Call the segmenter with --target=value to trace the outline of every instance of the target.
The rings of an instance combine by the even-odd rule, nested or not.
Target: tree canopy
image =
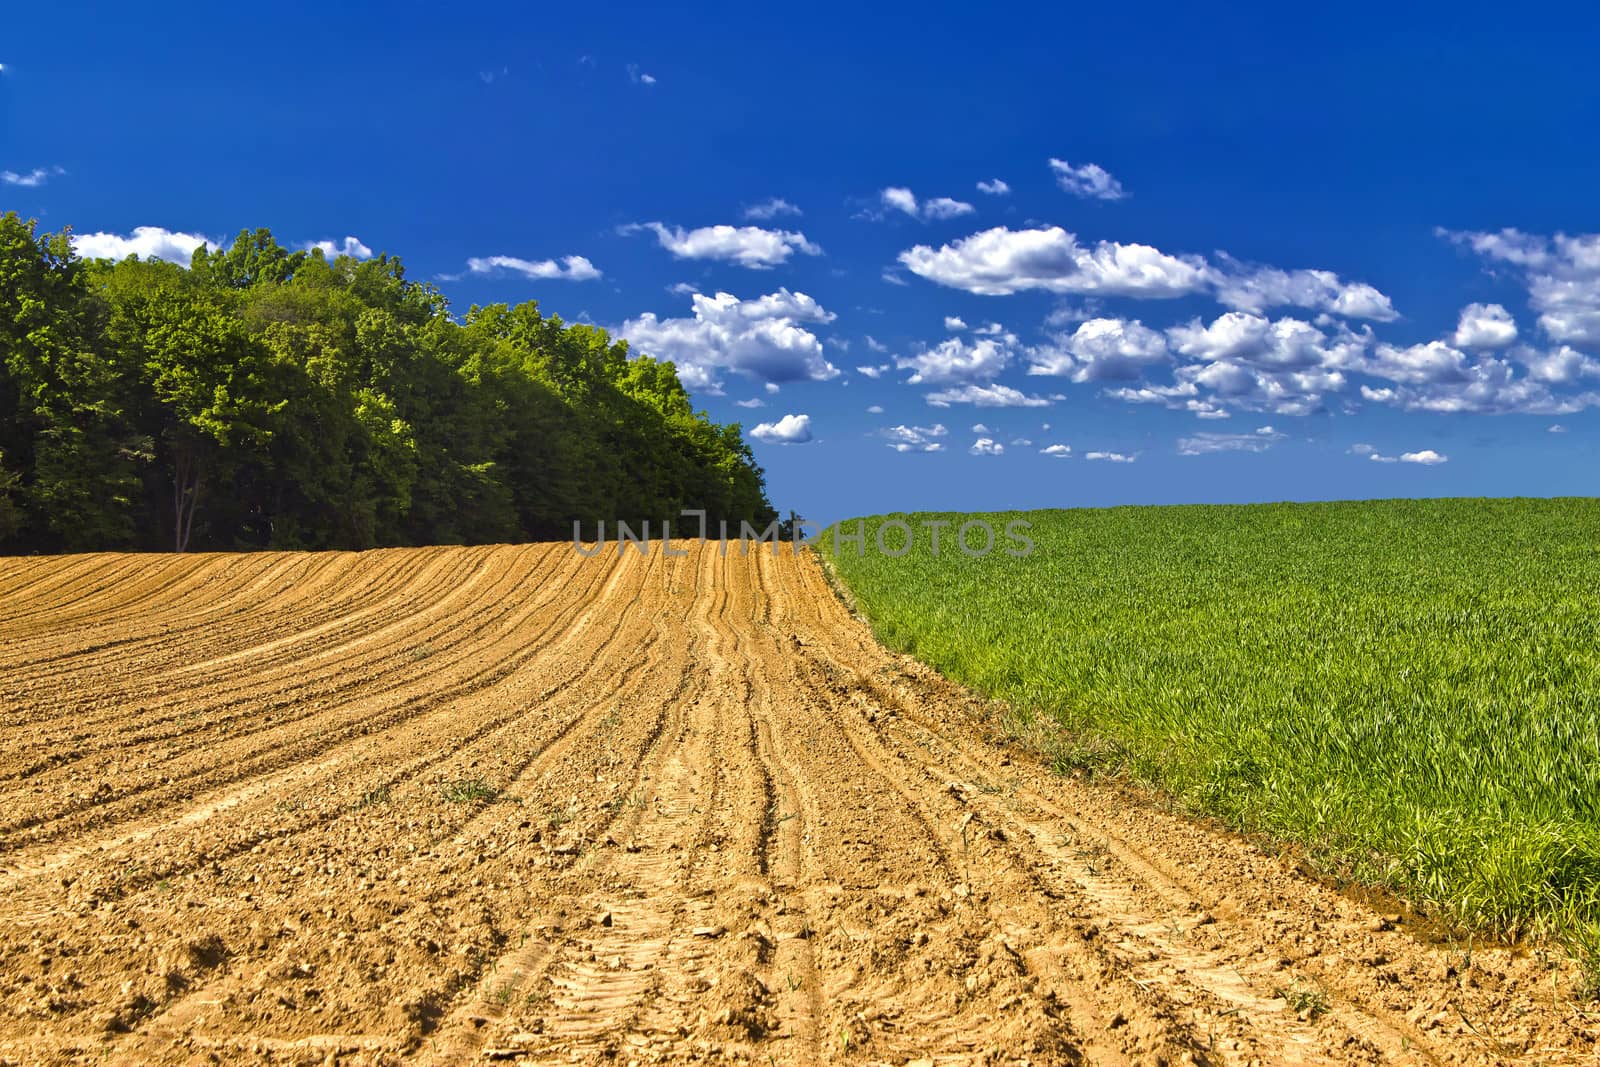
[[[226,249],[196,249],[189,269],[157,260],[81,260],[66,233],[39,233],[36,221],[0,215],[0,552],[161,549],[339,548],[512,541],[570,536],[576,520],[591,537],[599,521],[676,520],[681,509],[704,509],[710,522],[771,521],[762,474],[737,424],[719,425],[695,410],[671,363],[633,355],[603,330],[543,315],[536,304],[474,306],[458,320],[435,286],[407,280],[401,260],[387,255],[365,260],[284,249],[267,230],[245,231]]]

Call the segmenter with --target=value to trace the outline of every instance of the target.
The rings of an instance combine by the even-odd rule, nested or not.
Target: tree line
[[[407,280],[398,257],[363,259],[284,249],[267,230],[245,231],[226,248],[196,250],[188,269],[156,259],[84,260],[74,254],[69,233],[39,233],[37,221],[0,215],[0,553],[170,549],[337,548],[516,541],[571,536],[575,521],[591,532],[601,519],[659,523],[686,508],[704,509],[710,522],[772,521],[762,474],[737,424],[719,425],[693,408],[671,362],[633,356],[602,329],[542,315],[535,302],[475,306],[458,319],[435,286]]]

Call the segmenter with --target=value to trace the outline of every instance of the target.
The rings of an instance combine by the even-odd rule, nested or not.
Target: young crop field
[[[1593,980],[1600,960],[1600,499],[1515,499],[1122,508],[980,515],[922,514],[868,518],[865,551],[828,533],[821,545],[881,640],[1008,704],[1021,723],[1039,726],[1062,766],[1116,770],[1240,828],[1297,844],[1321,869],[1343,879],[1390,888],[1458,930],[1563,940],[1585,960]],[[1030,521],[1031,554],[966,555],[955,542],[961,523]],[[875,546],[879,527],[898,518],[914,533],[909,553],[890,556]],[[906,531],[890,526],[884,544],[898,553]],[[929,521],[949,520],[936,555]]]

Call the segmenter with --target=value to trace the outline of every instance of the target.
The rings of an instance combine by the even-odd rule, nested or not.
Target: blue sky
[[[155,18],[118,5],[93,13],[40,4],[10,13],[0,56],[0,207],[75,230],[85,253],[178,255],[194,241],[265,224],[285,243],[395,252],[464,311],[473,303],[537,299],[545,312],[613,327],[641,350],[677,361],[700,406],[753,432],[775,504],[821,519],[871,511],[1356,497],[1593,494],[1600,378],[1600,85],[1591,74],[1600,23],[1491,6],[1137,7],[1095,10],[912,6],[485,6],[472,11],[401,2],[378,6],[281,4],[258,12],[197,6]]]

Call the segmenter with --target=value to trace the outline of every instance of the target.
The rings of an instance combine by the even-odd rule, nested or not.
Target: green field
[[[1240,829],[1298,843],[1320,868],[1338,877],[1394,889],[1419,907],[1462,927],[1516,937],[1559,936],[1595,962],[1600,926],[1600,499],[1517,499],[1124,508],[966,515],[921,513],[868,518],[865,554],[825,533],[820,546],[884,642],[1011,706],[1022,723],[1047,724],[1050,747],[1063,766],[1089,766],[1152,784]],[[1033,555],[1014,559],[999,547],[978,559],[956,548],[955,527],[977,517],[1001,529],[1012,518],[1032,522]],[[878,524],[897,518],[916,533],[910,553],[891,559],[872,545]],[[935,556],[924,520],[951,519]],[[885,544],[898,550],[903,534],[891,527]]]

